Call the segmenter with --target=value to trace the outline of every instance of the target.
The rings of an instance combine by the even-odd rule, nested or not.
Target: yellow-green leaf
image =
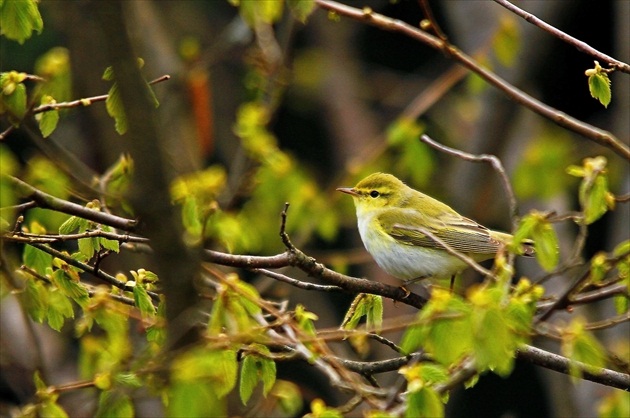
[[[599,101],[605,107],[607,107],[611,101],[611,94],[610,80],[607,74],[602,69],[599,63],[595,62],[595,67],[594,71],[590,70],[587,70],[589,89],[591,96]]]
[[[519,52],[521,40],[518,25],[514,16],[508,15],[503,15],[499,20],[499,28],[493,39],[493,50],[499,62],[504,66],[508,67],[512,65]]]
[[[3,35],[10,39],[15,40],[21,44],[27,39],[31,37],[33,32],[41,33],[43,26],[43,21],[39,11],[35,0],[5,0],[0,3],[0,35]]]
[[[432,389],[428,387],[425,387],[417,391],[409,393],[407,399],[407,408],[405,411],[405,418],[437,418],[444,417],[444,406],[438,394]]]
[[[86,288],[78,282],[71,279],[64,271],[57,269],[52,273],[52,279],[57,286],[66,296],[71,298],[81,306],[86,307],[89,300],[89,294]]]
[[[307,19],[313,11],[315,7],[315,0],[287,0],[287,4],[291,12],[296,19],[305,24]]]
[[[559,259],[558,238],[553,226],[545,219],[539,219],[532,232],[531,236],[535,243],[536,253],[536,257],[541,266],[547,271],[550,271],[557,266]]]
[[[46,269],[52,266],[53,257],[49,254],[43,251],[29,245],[26,245],[24,249],[23,256],[23,264],[29,267],[34,270],[38,273],[42,275],[46,275]]]
[[[147,292],[145,288],[141,284],[136,284],[133,289],[133,293],[135,305],[138,307],[143,317],[151,317],[155,316],[155,308],[150,297]]]
[[[571,376],[580,377],[582,373],[582,369],[574,362],[581,362],[590,370],[595,371],[600,368],[605,367],[606,363],[606,351],[602,345],[589,331],[585,329],[585,320],[581,317],[577,317],[563,330],[561,338],[561,351],[563,355],[574,361],[570,364],[569,369]]]
[[[95,414],[96,418],[105,417],[127,417],[131,418],[134,417],[134,407],[130,397],[126,394],[119,390],[114,389],[112,390],[108,390],[102,391],[99,397],[98,408]]]
[[[114,83],[108,92],[108,96],[106,100],[106,109],[108,113],[115,121],[115,128],[119,135],[123,135],[127,130],[127,120],[120,93],[117,83]]]

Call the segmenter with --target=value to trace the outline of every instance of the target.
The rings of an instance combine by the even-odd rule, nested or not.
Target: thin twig
[[[131,230],[136,226],[137,221],[133,219],[129,219],[90,209],[80,205],[58,198],[39,190],[17,178],[12,176],[3,176],[8,179],[21,195],[37,202],[39,207],[46,209],[50,209],[76,216],[99,223],[107,225],[127,231]]]
[[[497,3],[517,15],[521,17],[526,21],[540,28],[561,40],[575,47],[580,51],[590,55],[599,60],[608,64],[612,67],[620,70],[625,73],[630,73],[630,65],[623,62],[601,52],[590,46],[584,42],[577,39],[556,28],[506,0],[493,0]]]
[[[482,162],[489,163],[498,174],[502,182],[503,187],[508,198],[512,223],[514,229],[518,224],[518,218],[519,214],[518,205],[510,181],[502,164],[499,158],[493,155],[485,154],[478,155],[472,154],[446,146],[435,141],[427,135],[421,135],[420,140],[438,150],[465,160],[473,162]]]
[[[55,110],[78,107],[83,106],[88,106],[96,102],[106,101],[109,96],[108,94],[103,94],[105,95],[100,95],[76,100],[68,102],[53,103],[49,104],[41,105],[33,109],[31,113],[36,114],[48,111]],[[164,81],[165,81],[170,79],[170,75],[164,75],[147,83],[151,85]]]
[[[125,234],[119,234],[98,229],[96,230],[92,230],[81,233],[61,235],[24,233],[20,231],[18,233],[2,235],[2,240],[27,243],[48,243],[68,241],[94,237],[100,237],[121,242],[148,243],[149,239],[142,237]]]
[[[510,98],[542,116],[563,127],[586,137],[598,143],[611,149],[624,158],[630,160],[630,148],[609,132],[595,127],[543,103],[517,88],[491,71],[483,67],[471,57],[452,45],[428,33],[399,20],[390,18],[372,11],[368,13],[364,10],[349,6],[330,0],[315,0],[316,4],[321,8],[337,14],[355,19],[385,30],[404,34],[442,52],[448,57],[453,59],[478,75],[487,82],[506,94]]]
[[[317,284],[305,282],[289,277],[288,276],[265,269],[252,269],[253,272],[262,274],[273,279],[284,282],[301,289],[308,290],[315,290],[325,292],[344,292],[344,289],[338,286],[319,285]]]

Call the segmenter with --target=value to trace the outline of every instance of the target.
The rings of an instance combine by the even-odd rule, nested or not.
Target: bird
[[[392,276],[403,281],[403,287],[425,278],[442,279],[451,277],[451,290],[455,275],[470,265],[447,250],[445,246],[478,262],[494,258],[498,251],[510,243],[513,237],[507,233],[492,230],[460,214],[444,203],[410,187],[393,175],[379,172],[369,175],[360,181],[353,187],[340,187],[335,190],[352,196],[355,206],[359,232],[365,248],[373,257],[380,268]],[[536,252],[532,241],[523,241],[522,252],[524,256],[531,256]]]

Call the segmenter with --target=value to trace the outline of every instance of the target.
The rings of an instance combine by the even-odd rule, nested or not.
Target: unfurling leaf
[[[39,128],[44,138],[48,137],[53,133],[57,126],[59,119],[59,112],[57,109],[53,109],[53,110],[42,112],[34,116],[38,122]],[[50,96],[47,95],[42,98],[41,103],[42,105],[49,104],[54,104],[57,102]]]
[[[586,70],[585,74],[588,78],[589,89],[591,96],[599,101],[605,107],[607,107],[611,101],[611,83],[607,73],[604,70],[596,60],[594,69]]]

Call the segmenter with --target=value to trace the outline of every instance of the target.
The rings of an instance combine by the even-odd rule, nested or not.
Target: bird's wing
[[[386,232],[400,243],[424,247],[444,249],[442,245],[421,232],[420,228],[414,227],[414,225],[428,225],[423,228],[441,240],[451,248],[462,253],[483,254],[495,254],[503,243],[492,236],[489,229],[477,223],[454,212],[443,213],[439,218],[428,220],[426,216],[415,210],[409,210],[404,214],[408,224],[395,221],[401,216],[393,217],[391,212],[385,212],[378,217],[382,225],[393,225],[389,228],[384,228]]]

